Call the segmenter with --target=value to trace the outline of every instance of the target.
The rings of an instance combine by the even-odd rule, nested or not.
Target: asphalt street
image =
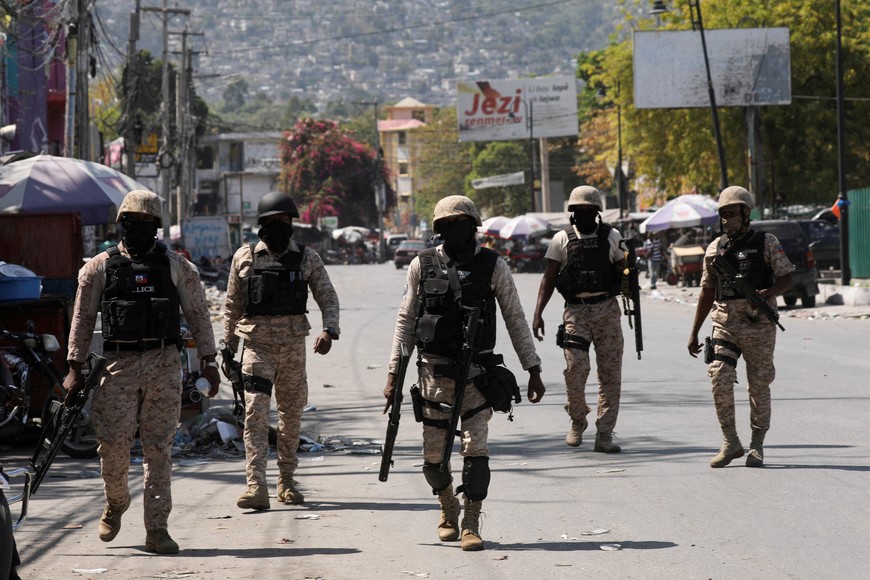
[[[438,505],[421,475],[420,432],[407,398],[389,482],[378,482],[379,456],[367,452],[385,433],[382,392],[394,321],[406,274],[390,264],[328,267],[342,303],[341,337],[327,356],[309,354],[309,410],[304,416],[303,431],[314,437],[339,436],[358,446],[302,454],[297,477],[308,500],[304,506],[273,505],[270,511],[250,514],[235,507],[236,497],[245,490],[243,458],[187,457],[175,459],[170,532],[182,547],[179,556],[157,556],[143,552],[141,461],[130,470],[133,501],[117,538],[106,545],[96,536],[103,500],[98,461],[60,457],[30,505],[30,514],[16,536],[23,558],[22,577],[45,580],[75,578],[287,578],[291,579],[426,578],[865,578],[870,567],[870,500],[870,445],[866,434],[870,405],[867,390],[869,321],[860,308],[837,306],[780,310],[786,331],[778,333],[772,419],[763,469],[747,469],[741,459],[718,471],[707,465],[721,443],[704,363],[689,356],[686,347],[698,290],[664,286],[643,292],[644,352],[638,361],[632,332],[623,318],[626,342],[622,402],[616,437],[624,452],[612,456],[592,452],[589,439],[576,449],[567,447],[562,353],[554,344],[562,303],[554,297],[545,313],[547,337],[539,346],[547,392],[541,403],[517,405],[513,422],[497,414],[490,424],[492,483],[484,508],[482,534],[488,550],[464,554],[456,542],[440,543],[437,536]],[[530,321],[541,275],[523,274],[514,277]],[[744,367],[739,364],[738,428],[745,446],[750,438]],[[502,327],[497,348],[521,380],[525,379]],[[225,384],[213,406],[228,409],[233,396]],[[320,313],[312,299],[310,318],[318,329]],[[276,468],[273,456],[268,471],[273,497]],[[27,456],[25,451],[3,459],[8,465]],[[596,386],[586,388],[594,414]]]

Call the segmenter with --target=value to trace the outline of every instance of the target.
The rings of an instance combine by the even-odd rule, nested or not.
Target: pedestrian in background
[[[650,289],[656,289],[658,277],[664,258],[662,243],[657,234],[653,232],[648,232],[643,246],[647,253],[648,267],[648,273],[651,279],[650,284]]]
[[[461,537],[461,549],[467,551],[484,550],[479,518],[490,483],[488,423],[494,413],[477,385],[487,374],[484,359],[495,356],[497,302],[520,362],[529,373],[528,398],[533,403],[540,401],[545,391],[540,375],[540,361],[508,266],[498,253],[478,246],[475,238],[476,228],[482,224],[479,214],[471,199],[456,194],[440,199],[434,210],[433,228],[444,244],[421,251],[411,262],[397,319],[388,376],[384,392],[387,402],[386,412],[394,401],[396,376],[402,344],[411,352],[417,346],[420,395],[423,419],[423,475],[442,506],[437,532],[441,541],[455,541]],[[462,509],[454,492],[452,472],[440,470],[446,430],[449,426],[451,413],[446,407],[454,403],[467,317],[465,307],[481,309],[477,335],[473,345],[474,355],[461,408],[461,427],[462,485],[455,490],[465,495]],[[460,527],[459,518],[461,509],[464,513]]]
[[[621,291],[621,277],[624,266],[624,253],[620,246],[621,237],[618,231],[601,221],[600,214],[602,207],[600,191],[590,186],[579,186],[571,192],[568,205],[571,225],[555,234],[545,254],[547,265],[540,285],[532,326],[535,338],[543,341],[544,331],[543,312],[555,289],[566,299],[563,320],[556,337],[557,345],[563,348],[567,367],[564,373],[568,402],[566,408],[572,424],[565,439],[567,445],[574,447],[582,445],[582,435],[588,426],[587,415],[591,410],[586,402],[585,389],[590,369],[589,348],[595,346],[599,388],[594,452],[615,453],[622,449],[612,441],[619,410],[624,342],[621,324],[622,311],[615,297]]]
[[[778,239],[773,235],[751,229],[749,214],[755,204],[751,195],[744,187],[730,186],[720,193],[718,208],[723,234],[710,244],[705,253],[700,295],[688,344],[689,354],[695,358],[702,349],[697,335],[711,310],[713,357],[708,366],[716,412],[724,438],[720,451],[710,462],[711,467],[719,469],[745,454],[737,433],[733,387],[737,379],[737,359],[742,355],[746,364],[752,437],[746,465],[750,467],[763,467],[763,443],[770,426],[771,408],[770,385],[776,376],[773,361],[777,327],[735,288],[733,280],[719,272],[714,265],[715,260],[727,260],[772,308],[776,310],[776,297],[790,289],[793,284],[791,273],[796,269],[788,259]]]
[[[210,383],[209,397],[216,396],[219,385],[214,338],[205,295],[196,270],[191,263],[156,240],[157,229],[161,226],[161,199],[151,191],[135,190],[126,195],[119,209],[117,221],[123,225],[122,241],[89,261],[80,271],[69,340],[68,359],[70,369],[63,383],[68,392],[65,403],[70,404],[83,386],[81,368],[87,357],[98,312],[102,313],[103,356],[107,359],[106,373],[93,395],[93,424],[98,441],[106,503],[99,525],[99,536],[102,541],[111,542],[120,531],[121,517],[131,503],[128,481],[131,449],[138,429],[144,457],[144,520],[146,532],[145,551],[166,554],[178,553],[179,548],[168,532],[168,517],[172,508],[171,487],[171,445],[179,423],[181,403],[180,357],[181,309],[194,338],[203,367],[203,375]]]
[[[297,244],[293,238],[292,219],[300,216],[291,196],[281,192],[271,192],[262,197],[258,205],[259,242],[245,245],[238,249],[232,259],[227,289],[223,340],[233,352],[237,352],[240,339],[244,339],[242,362],[246,410],[244,434],[247,489],[237,500],[237,507],[248,510],[270,509],[266,470],[269,447],[269,414],[271,398],[274,391],[278,415],[277,443],[278,459],[277,501],[288,504],[301,504],[305,499],[293,479],[298,465],[297,455],[303,410],[308,400],[305,339],[312,328],[306,315],[309,288],[322,313],[323,330],[314,339],[313,352],[326,355],[339,337],[339,300],[321,259],[311,248]],[[230,370],[225,361],[222,371],[229,378]]]

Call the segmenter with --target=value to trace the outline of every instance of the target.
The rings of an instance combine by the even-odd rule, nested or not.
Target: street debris
[[[582,537],[583,536],[588,536],[601,535],[609,533],[612,530],[608,529],[602,529],[604,528],[600,529],[596,529],[589,531],[581,532]]]
[[[408,575],[425,578],[429,578],[430,574],[426,572],[403,570],[402,572],[407,575]]]
[[[612,469],[597,470],[596,473],[599,474],[604,474],[615,473],[624,472],[625,470],[626,469],[618,468],[610,468]]]
[[[92,568],[90,569],[71,569],[71,573],[82,574],[101,574],[107,572],[108,568]]]
[[[296,516],[295,515],[295,519],[300,520],[318,520],[322,517],[321,516],[317,514],[304,514]]]
[[[603,551],[617,551],[621,550],[621,545],[619,544],[602,544],[598,547]]]
[[[82,529],[83,525],[79,523],[71,523],[62,527],[62,529]]]
[[[296,541],[286,538],[281,538],[278,542],[278,544],[292,544]]]

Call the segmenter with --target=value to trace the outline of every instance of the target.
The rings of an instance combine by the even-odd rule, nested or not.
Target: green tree
[[[525,171],[528,175],[529,165],[529,156],[526,149],[520,143],[513,141],[493,141],[486,144],[473,160],[472,169],[467,179],[466,193],[476,204],[480,212],[487,216],[503,215],[510,216],[518,215],[531,211],[530,189],[528,185],[519,185],[478,189],[471,188],[471,180],[496,175]]]
[[[396,194],[390,186],[391,178],[385,166],[378,166],[376,154],[370,146],[355,140],[334,122],[306,118],[298,121],[292,130],[286,133],[281,150],[282,170],[280,180],[282,190],[291,194],[299,205],[302,221],[312,223],[322,216],[338,216],[340,226],[355,225],[375,226],[377,222],[377,208],[375,202],[375,184],[379,181],[386,183],[386,210],[390,211],[396,204]]]
[[[227,112],[235,112],[240,110],[245,104],[249,88],[248,84],[242,77],[232,80],[222,93],[223,105],[222,109]]]

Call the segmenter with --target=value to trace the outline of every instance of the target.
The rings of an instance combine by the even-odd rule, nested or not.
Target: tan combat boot
[[[586,426],[583,422],[572,420],[571,427],[568,432],[565,439],[567,445],[573,447],[579,447],[582,443],[582,436]]]
[[[484,550],[485,546],[480,534],[480,517],[482,506],[482,501],[473,501],[466,499],[464,501],[464,512],[461,526],[462,530],[461,535],[461,549],[464,551],[477,551]]]
[[[304,496],[297,488],[292,476],[280,476],[277,485],[277,501],[290,505],[299,505],[304,503]]]
[[[114,504],[107,502],[100,520],[98,528],[99,538],[105,542],[110,542],[116,537],[120,530],[122,514],[126,512],[130,505],[131,499],[128,493],[125,501],[120,504]]]
[[[621,447],[613,443],[613,433],[597,432],[594,447],[594,451],[604,453],[618,453],[621,451]]]
[[[441,512],[438,527],[438,534],[441,541],[454,541],[458,539],[460,534],[459,526],[460,504],[459,500],[454,493],[453,487],[449,486],[438,494],[439,500],[441,507]]]
[[[710,462],[711,468],[719,468],[727,466],[731,461],[744,455],[744,450],[736,432],[736,427],[722,427],[724,437],[723,444],[719,452]]]
[[[247,491],[238,498],[237,502],[237,506],[242,509],[255,510],[257,511],[270,509],[270,505],[267,486],[263,485],[249,485]]]
[[[746,467],[763,467],[763,446],[765,435],[765,431],[755,430],[752,431],[752,436],[749,453],[746,459]]]
[[[179,551],[179,546],[171,537],[166,529],[162,529],[151,530],[146,533],[145,552],[161,554],[177,554]]]

